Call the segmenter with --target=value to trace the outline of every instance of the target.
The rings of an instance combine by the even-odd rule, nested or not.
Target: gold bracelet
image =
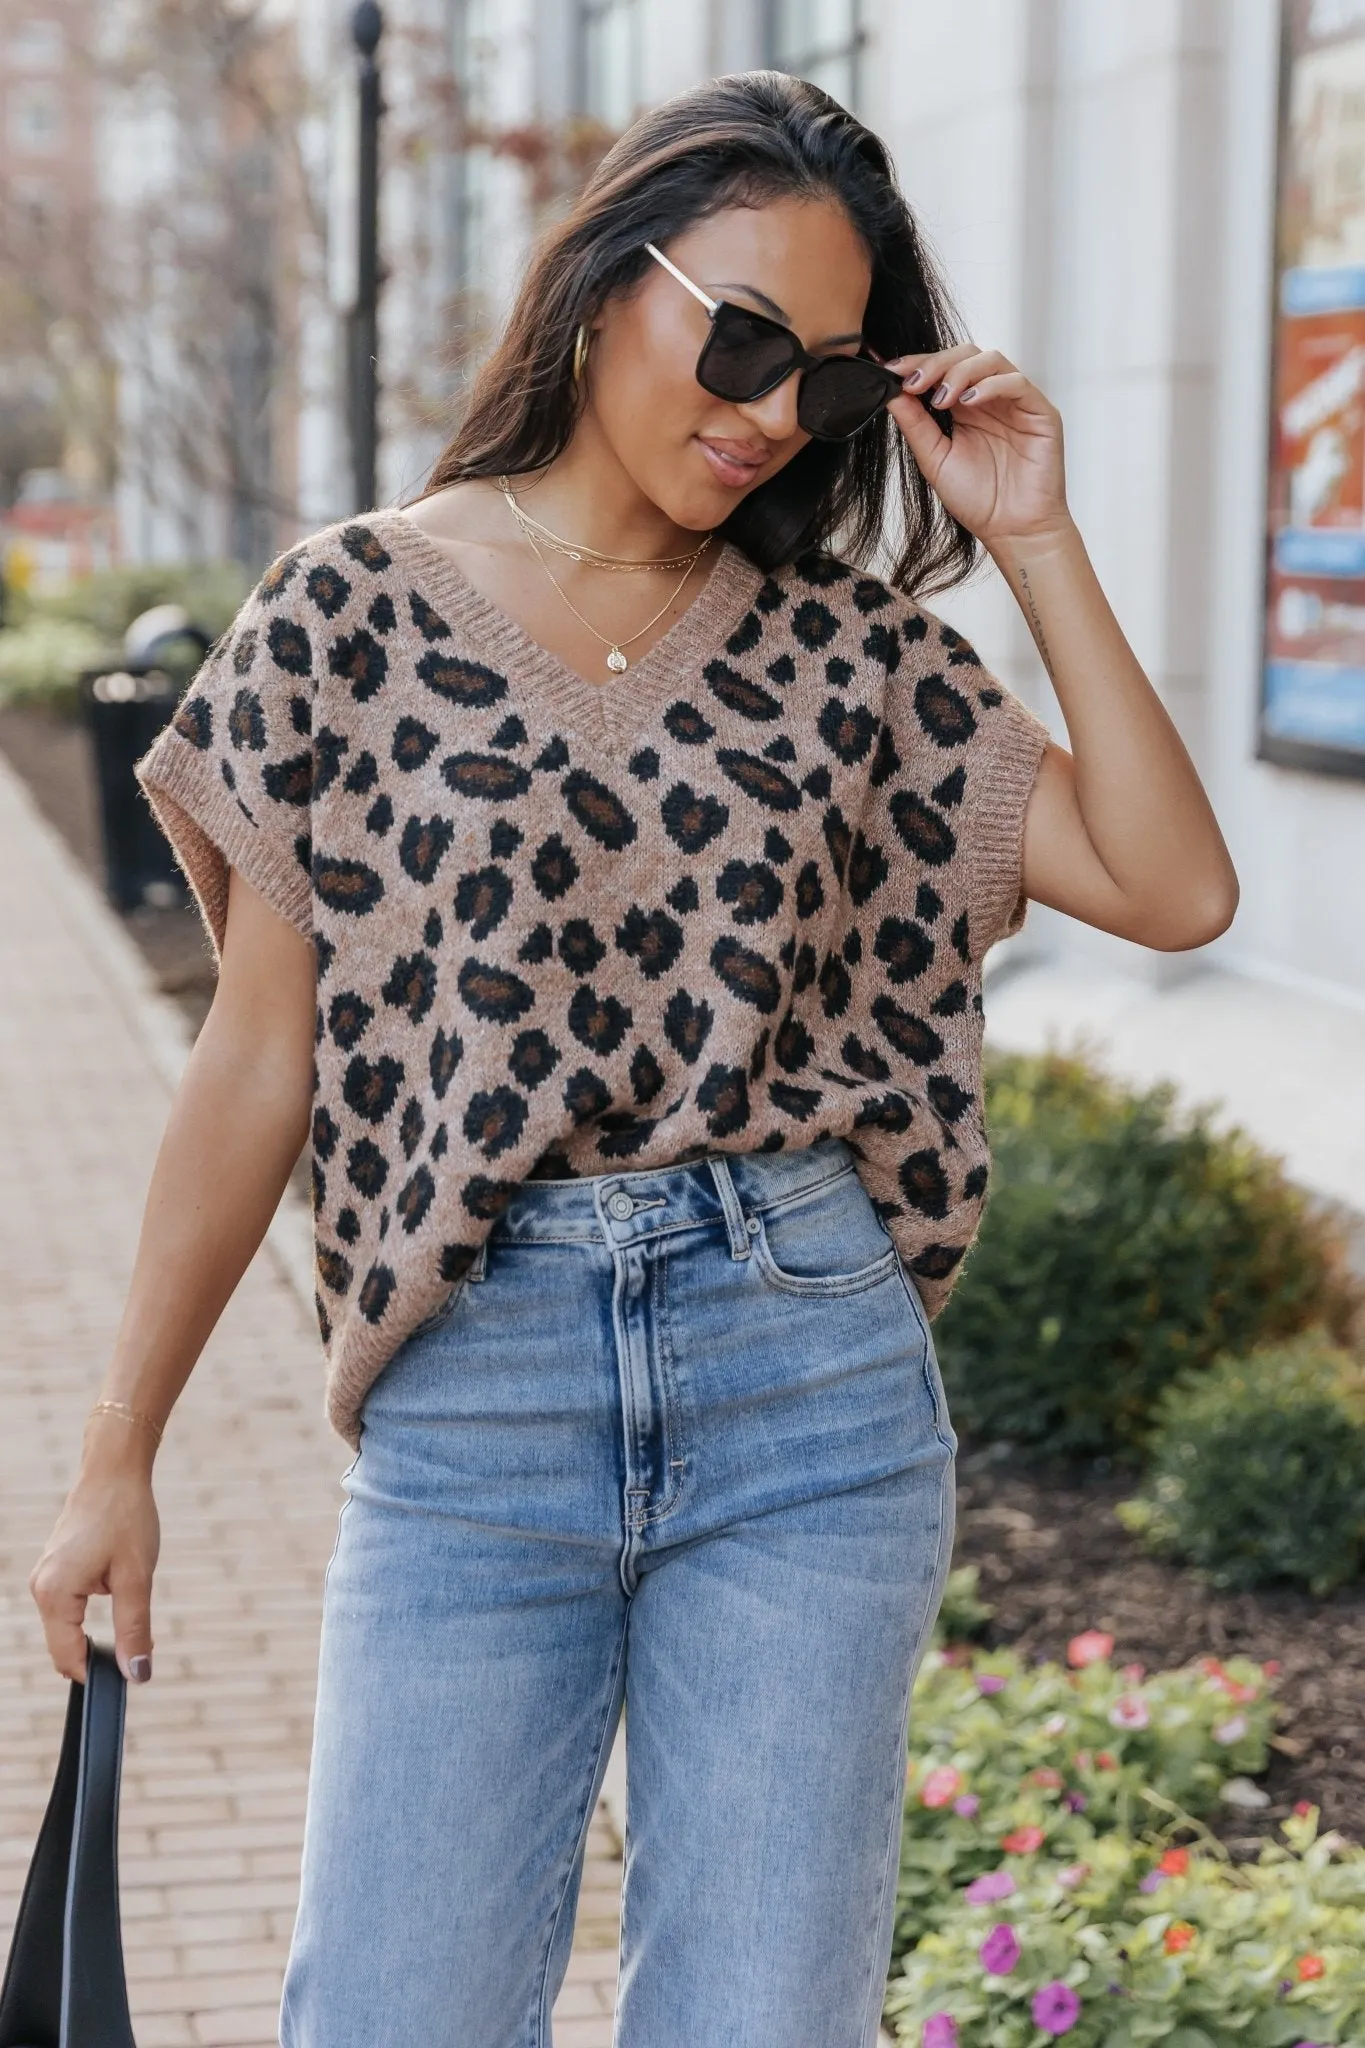
[[[120,1401],[103,1400],[94,1404],[90,1412],[91,1416],[102,1412],[116,1414],[133,1423],[141,1423],[151,1430],[159,1445],[163,1435],[163,1428],[151,1416]]]

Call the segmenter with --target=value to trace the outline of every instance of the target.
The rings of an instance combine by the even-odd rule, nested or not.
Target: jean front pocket
[[[771,1286],[786,1293],[830,1298],[856,1293],[883,1282],[896,1272],[896,1249],[853,1168],[849,1168],[812,1189],[755,1211],[758,1228],[753,1234],[753,1253],[758,1271]]]
[[[467,1275],[452,1285],[443,1300],[408,1333],[407,1342],[423,1337],[442,1327],[452,1314],[467,1283]]]

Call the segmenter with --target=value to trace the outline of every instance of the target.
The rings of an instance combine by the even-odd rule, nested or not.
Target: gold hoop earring
[[[581,383],[587,360],[590,342],[590,331],[586,323],[581,323],[577,329],[572,358],[572,373],[575,384]]]

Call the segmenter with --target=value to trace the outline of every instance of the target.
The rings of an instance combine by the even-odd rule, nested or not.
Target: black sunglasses
[[[805,350],[790,327],[728,301],[713,300],[652,244],[645,245],[649,253],[708,309],[712,326],[695,365],[697,380],[708,392],[732,402],[748,402],[768,394],[795,370],[801,372],[797,400],[797,419],[803,430],[818,440],[847,440],[868,424],[890,399],[902,394],[902,378],[865,356],[815,355]]]

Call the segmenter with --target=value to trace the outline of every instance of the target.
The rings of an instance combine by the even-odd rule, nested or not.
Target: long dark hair
[[[539,242],[500,343],[478,374],[460,428],[436,461],[423,496],[455,481],[526,472],[546,466],[568,446],[582,399],[572,375],[573,346],[580,323],[593,321],[610,297],[631,291],[647,270],[646,242],[664,243],[727,205],[756,205],[779,196],[832,197],[843,205],[869,251],[873,273],[864,323],[865,340],[884,358],[948,348],[964,337],[944,283],[926,248],[882,142],[819,87],[778,71],[758,70],[713,79],[640,116],[605,155],[568,216]],[[750,493],[719,529],[760,568],[776,568],[808,549],[838,543],[852,560],[866,563],[885,537],[893,469],[901,496],[898,555],[889,580],[909,594],[956,585],[978,564],[980,547],[966,527],[945,513],[889,416],[883,413],[848,443],[811,442],[774,477]]]

